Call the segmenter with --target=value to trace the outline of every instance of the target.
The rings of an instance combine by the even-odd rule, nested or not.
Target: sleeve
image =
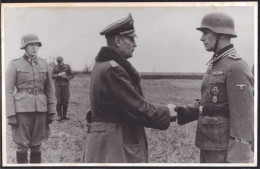
[[[56,71],[55,66],[54,66],[51,73],[51,77],[54,79],[56,79],[58,77],[58,73]]]
[[[199,105],[200,99],[196,99],[196,102],[193,104],[182,107],[178,107],[176,108],[177,114],[177,120],[179,125],[183,125],[193,121],[197,120],[199,115]]]
[[[5,99],[6,109],[6,113],[7,117],[9,117],[15,115],[16,115],[15,105],[14,98],[14,91],[16,82],[16,78],[17,74],[16,66],[13,61],[11,61],[8,66],[5,73],[5,93],[6,101]]]
[[[227,162],[234,163],[240,162],[241,163],[248,163],[250,158],[251,145],[253,140],[254,132],[253,130],[254,126],[254,110],[253,89],[253,85],[254,81],[253,76],[246,63],[242,61],[237,61],[232,65],[228,71],[227,76],[227,91],[228,99],[230,114],[230,136],[228,149]]]
[[[68,75],[67,76],[68,80],[70,80],[74,78],[74,75],[72,70],[70,66],[68,64]]]
[[[110,92],[113,96],[122,110],[122,117],[128,121],[146,127],[164,130],[168,128],[170,124],[170,115],[168,107],[164,105],[157,104],[153,104],[149,102],[135,90],[134,86],[132,85],[128,75],[121,67],[112,67],[109,71],[105,72],[106,82],[108,83]]]
[[[48,114],[55,114],[56,110],[55,109],[55,99],[54,88],[53,84],[50,70],[48,64],[46,64],[47,70],[46,80],[44,88],[44,91],[47,98]]]

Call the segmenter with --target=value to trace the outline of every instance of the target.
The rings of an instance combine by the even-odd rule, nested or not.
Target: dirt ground
[[[89,101],[89,87],[90,79],[88,75],[78,75],[71,81],[70,90],[71,95],[68,113],[70,120],[66,121],[55,121],[50,125],[51,135],[49,139],[42,144],[42,163],[80,163],[84,137],[86,132],[86,122],[85,117],[90,108]],[[196,121],[183,126],[180,126],[173,122],[166,131],[161,131],[153,129],[146,129],[149,147],[149,162],[154,163],[199,163],[199,151],[194,144],[196,128]],[[142,80],[142,87],[146,98],[151,102],[165,104],[172,103],[178,105],[185,105],[193,102],[195,99],[200,97],[200,88],[201,80],[173,80],[175,79],[167,80],[147,80]],[[11,133],[11,127],[7,126],[6,136],[7,163],[12,164],[16,163],[15,157],[16,147],[12,140]],[[58,117],[55,114],[55,119]]]

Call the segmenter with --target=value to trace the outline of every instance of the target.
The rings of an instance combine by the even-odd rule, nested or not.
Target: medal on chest
[[[219,89],[219,88],[215,86],[215,88],[214,86],[211,90],[211,99],[213,103],[216,103],[218,101]]]

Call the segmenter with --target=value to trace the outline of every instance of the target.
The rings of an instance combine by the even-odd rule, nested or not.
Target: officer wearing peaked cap
[[[127,17],[117,21],[107,26],[104,30],[100,32],[101,35],[105,35],[106,38],[118,35],[124,35],[130,37],[137,37],[137,35],[135,33],[134,25],[134,21],[130,13]]]
[[[83,150],[82,162],[103,163],[125,163],[148,162],[148,155],[147,142],[144,127],[146,127],[164,130],[168,128],[170,124],[170,118],[176,116],[174,110],[174,106],[170,104],[168,106],[150,103],[144,98],[140,83],[140,77],[138,73],[127,59],[131,57],[136,46],[135,37],[134,21],[130,13],[127,17],[111,24],[103,30],[100,34],[105,36],[107,40],[107,47],[102,47],[97,56],[95,64],[91,75],[90,92],[90,98],[91,110],[87,117],[89,123],[89,127],[86,134],[85,143]]]
[[[8,124],[11,125],[13,134],[12,134],[14,142],[17,144],[17,150],[16,155],[17,163],[28,163],[27,154],[30,148],[30,163],[41,163],[41,145],[50,135],[49,125],[53,120],[53,115],[55,112],[55,108],[54,91],[50,71],[47,62],[37,56],[38,51],[42,44],[37,35],[33,34],[28,34],[22,37],[20,49],[25,49],[25,54],[21,57],[10,62],[7,68],[6,73],[5,86],[6,84],[6,112],[8,120]],[[15,94],[14,92],[15,87],[17,92]]]
[[[234,23],[233,18],[226,14],[222,13],[211,13],[202,18],[201,26],[196,29],[203,33],[201,39],[207,51],[215,53],[209,62],[208,69],[204,75],[201,88],[201,99],[196,101],[194,105],[182,106],[176,107],[178,122],[181,126],[194,120],[198,120],[195,144],[200,150],[200,159],[201,163],[223,163],[227,162],[232,163],[248,163],[252,154],[251,148],[254,134],[253,128],[254,124],[254,117],[253,86],[254,81],[253,76],[246,62],[239,56],[231,42],[231,38],[237,37],[234,27]]]

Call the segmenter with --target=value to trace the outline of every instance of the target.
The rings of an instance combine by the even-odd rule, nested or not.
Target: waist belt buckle
[[[39,93],[39,89],[38,88],[34,88],[33,90],[33,94],[36,95],[40,94]]]
[[[202,114],[203,110],[203,106],[199,106],[199,114],[203,115]]]

